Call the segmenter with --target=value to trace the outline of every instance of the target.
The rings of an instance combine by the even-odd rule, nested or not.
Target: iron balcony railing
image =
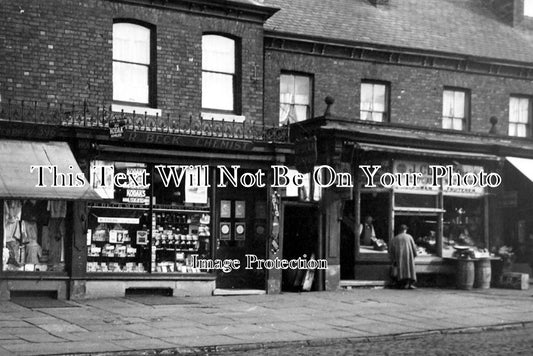
[[[289,142],[289,130],[287,126],[280,127],[266,126],[262,124],[258,124],[251,120],[240,122],[222,120],[208,119],[193,115],[173,117],[169,114],[161,116],[153,116],[136,112],[130,113],[112,111],[111,106],[89,106],[85,100],[80,106],[50,103],[42,104],[36,101],[16,101],[8,99],[0,102],[0,122],[13,122],[32,123],[67,127],[102,128],[121,126],[128,130],[156,132],[179,135],[200,136],[266,142],[273,142],[282,143]]]

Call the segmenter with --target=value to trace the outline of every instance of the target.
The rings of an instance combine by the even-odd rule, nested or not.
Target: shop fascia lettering
[[[501,176],[496,172],[486,173],[482,169],[475,172],[462,172],[458,171],[451,165],[428,165],[430,180],[425,179],[424,173],[415,171],[411,172],[393,172],[395,173],[386,172],[379,174],[381,167],[380,165],[360,165],[359,168],[361,169],[366,180],[364,184],[364,188],[374,188],[379,184],[386,188],[412,188],[430,186],[428,187],[436,188],[441,186],[445,187],[462,188],[473,188],[478,187],[482,188],[489,187],[493,188],[497,187],[501,184],[502,180]]]

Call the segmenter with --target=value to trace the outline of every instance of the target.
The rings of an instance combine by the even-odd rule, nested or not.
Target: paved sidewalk
[[[414,337],[428,333],[473,332],[480,330],[521,327],[533,324],[533,291],[523,291],[498,289],[465,291],[446,289],[419,289],[412,291],[385,289],[356,289],[345,291],[274,295],[178,298],[179,305],[150,305],[151,298],[123,298],[88,300],[68,303],[76,307],[43,308],[31,309],[9,302],[0,302],[0,355],[113,354],[121,355],[203,353],[203,352],[274,347],[289,343],[325,344],[334,342],[339,338],[351,341],[376,337]],[[131,350],[147,350],[135,353]]]

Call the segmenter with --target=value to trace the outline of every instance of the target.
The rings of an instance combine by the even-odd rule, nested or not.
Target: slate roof
[[[323,39],[383,45],[420,50],[426,50],[503,60],[533,63],[533,32],[513,27],[499,19],[493,11],[484,4],[482,0],[390,0],[389,5],[374,6],[366,0],[265,0],[266,5],[282,8],[266,22],[265,30],[272,31],[325,38]]]

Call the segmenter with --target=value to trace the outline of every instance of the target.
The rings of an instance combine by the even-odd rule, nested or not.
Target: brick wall
[[[310,73],[314,75],[314,116],[322,115],[325,108],[324,98],[328,95],[335,97],[335,103],[332,109],[334,114],[353,119],[359,119],[360,85],[362,79],[384,80],[391,83],[391,122],[418,125],[430,128],[441,128],[442,100],[442,91],[444,86],[463,87],[471,90],[471,131],[487,133],[491,126],[488,118],[495,116],[499,119],[498,126],[500,133],[506,133],[509,113],[509,94],[522,94],[533,95],[533,88],[530,81],[485,75],[469,74],[462,72],[366,62],[284,52],[276,50],[265,50],[265,122],[274,123],[278,121],[279,111],[279,75],[282,70]]]
[[[3,0],[0,9],[0,44],[3,53],[0,57],[0,93],[3,101],[8,99],[48,101],[54,103],[78,103],[86,99],[90,105],[110,105],[112,101],[112,26],[114,18],[128,18],[143,21],[156,26],[157,40],[157,107],[163,110],[163,114],[199,115],[201,107],[201,37],[204,32],[221,32],[241,39],[242,49],[242,114],[256,121],[262,120],[263,90],[262,75],[263,53],[263,28],[260,24],[217,17],[199,15],[172,10],[101,0],[74,1],[68,0]]]

